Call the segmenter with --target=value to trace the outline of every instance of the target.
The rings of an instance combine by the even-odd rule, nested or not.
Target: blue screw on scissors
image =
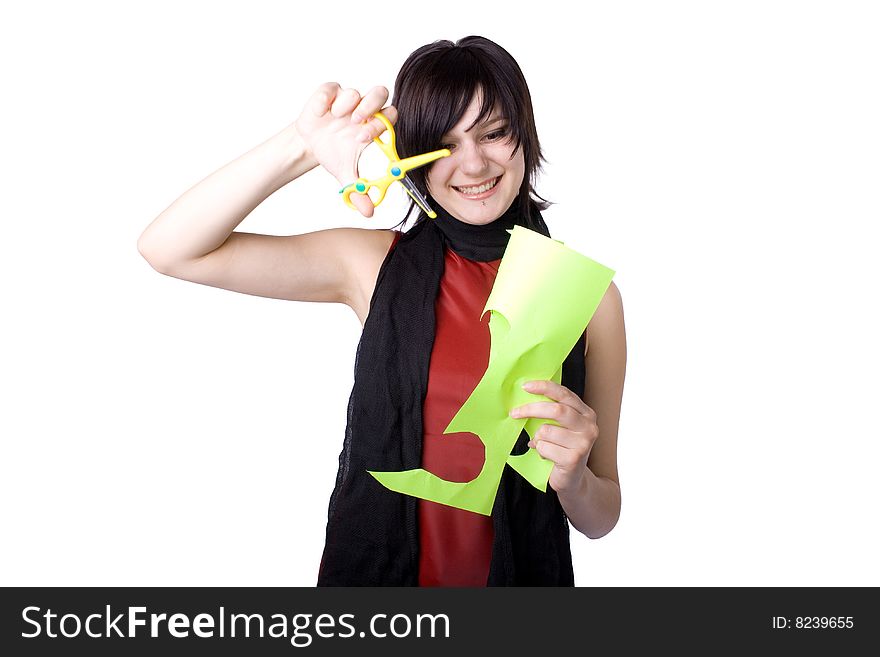
[[[392,124],[380,111],[379,112],[373,115],[381,120],[390,136],[390,142],[383,141],[379,135],[373,139],[385,154],[391,162],[385,176],[371,181],[361,178],[341,189],[339,193],[343,194],[343,198],[347,205],[353,209],[357,209],[350,199],[351,194],[355,193],[367,195],[373,203],[374,207],[378,206],[384,199],[389,186],[395,181],[399,180],[416,203],[429,217],[436,218],[436,214],[414,184],[405,174],[411,170],[452,154],[450,150],[443,149],[420,155],[414,156],[401,160],[396,151],[396,137]],[[369,190],[374,187],[379,188],[379,198],[374,201],[368,194]]]

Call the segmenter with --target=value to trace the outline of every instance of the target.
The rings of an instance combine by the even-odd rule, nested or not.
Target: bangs
[[[396,126],[399,154],[404,157],[440,149],[443,136],[459,123],[476,95],[480,97],[480,111],[468,131],[490,117],[494,109],[498,108],[499,116],[507,120],[517,150],[523,141],[523,130],[518,120],[523,114],[517,106],[515,89],[502,87],[504,78],[501,71],[493,71],[490,63],[483,61],[464,48],[450,48],[426,63],[411,82],[409,90],[395,90],[397,108],[400,117]]]

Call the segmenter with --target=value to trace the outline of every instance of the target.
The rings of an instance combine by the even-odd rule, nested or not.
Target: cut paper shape
[[[478,476],[469,482],[449,482],[421,468],[395,472],[367,471],[389,490],[489,516],[506,463],[536,488],[544,492],[554,463],[539,455],[533,447],[521,455],[510,455],[523,428],[532,439],[541,425],[555,421],[539,418],[511,418],[509,413],[512,408],[534,401],[551,401],[547,397],[526,392],[521,386],[527,381],[550,379],[561,383],[562,364],[589,322],[616,272],[552,239],[517,225],[512,231],[491,292],[481,316],[490,311],[490,352],[487,370],[474,390],[444,430],[444,434],[467,432],[475,434],[485,446],[485,461]]]

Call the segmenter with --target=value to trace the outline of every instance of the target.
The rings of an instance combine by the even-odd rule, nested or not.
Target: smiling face
[[[466,223],[480,225],[491,223],[505,212],[517,198],[525,172],[523,148],[516,149],[509,121],[503,117],[497,107],[480,123],[470,129],[479,114],[481,105],[479,95],[475,95],[460,121],[442,139],[442,148],[450,148],[451,156],[435,161],[427,174],[427,186],[432,197],[454,217]]]

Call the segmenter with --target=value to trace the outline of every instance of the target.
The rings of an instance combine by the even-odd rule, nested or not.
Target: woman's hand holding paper
[[[541,426],[534,438],[528,445],[535,448],[542,457],[554,463],[548,483],[558,493],[567,493],[579,491],[586,474],[586,465],[592,447],[599,435],[596,412],[568,388],[549,380],[527,382],[523,387],[527,392],[542,395],[554,401],[533,402],[513,409],[510,414],[514,418],[534,417],[552,421]]]

